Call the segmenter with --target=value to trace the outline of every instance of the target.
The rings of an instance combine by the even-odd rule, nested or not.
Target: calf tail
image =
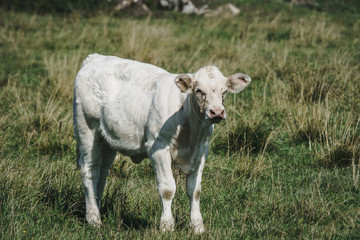
[[[80,158],[80,153],[79,144],[76,144],[76,155],[77,167],[80,168],[80,162],[79,164]]]
[[[77,133],[77,129],[76,112],[76,90],[74,86],[74,90],[73,107],[73,123],[74,137],[76,141],[76,158],[77,166],[79,169],[80,152],[78,140]]]

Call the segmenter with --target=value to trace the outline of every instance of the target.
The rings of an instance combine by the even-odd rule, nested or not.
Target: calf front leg
[[[186,176],[186,188],[187,194],[190,204],[191,211],[190,216],[190,224],[196,234],[200,234],[200,233],[204,232],[204,228],[203,221],[200,211],[200,201],[201,185],[202,173],[205,161],[205,156],[201,156],[201,161],[197,169]]]
[[[171,230],[172,232],[174,229],[174,219],[171,210],[172,199],[173,199],[176,190],[176,186],[171,167],[171,158],[169,150],[165,146],[165,148],[154,150],[150,156],[155,174],[156,176],[156,180],[158,188],[159,195],[162,203],[162,212],[160,224],[160,229],[163,231]]]

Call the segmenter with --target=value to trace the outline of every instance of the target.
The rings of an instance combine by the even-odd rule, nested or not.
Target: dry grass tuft
[[[227,121],[226,126],[215,132],[215,137],[212,144],[213,145],[212,150],[216,153],[221,153],[226,149],[228,153],[232,154],[238,152],[243,152],[241,151],[260,153],[258,152],[273,151],[276,147],[276,143],[272,141],[272,136],[274,132],[274,128],[269,123],[272,121],[271,116],[267,115],[253,116],[251,120],[243,115],[239,115],[237,121]]]
[[[356,120],[355,121],[353,117],[339,116],[338,121],[333,123],[333,126],[329,127],[328,133],[325,137],[326,144],[322,145],[318,153],[321,160],[324,165],[328,166],[351,166],[354,168],[359,168],[360,150],[360,138],[359,123],[360,119]]]

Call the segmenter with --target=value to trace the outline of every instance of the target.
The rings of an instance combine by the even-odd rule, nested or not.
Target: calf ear
[[[250,82],[251,82],[251,78],[247,75],[240,73],[236,73],[232,75],[227,79],[227,84],[228,88],[231,93],[237,93],[241,91],[246,87],[247,87]]]
[[[192,91],[193,83],[192,79],[189,75],[185,74],[181,74],[175,78],[175,82],[178,87],[181,91],[181,92],[186,93],[190,93]]]

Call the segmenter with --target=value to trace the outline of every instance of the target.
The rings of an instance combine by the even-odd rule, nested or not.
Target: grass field
[[[234,18],[209,18],[171,13],[157,13],[136,18],[115,13],[96,12],[85,15],[76,11],[68,14],[38,14],[0,9],[0,239],[253,239],[358,239],[360,235],[360,37],[360,14],[355,1],[342,12],[336,1],[322,10],[295,6],[281,1],[254,1],[250,3],[238,0],[242,13]],[[135,166],[126,157],[118,156],[111,170],[102,204],[103,227],[99,230],[86,225],[84,218],[85,205],[80,173],[76,168],[75,145],[72,127],[72,93],[75,76],[86,56],[94,52],[123,57],[151,63],[173,72],[193,72],[202,66],[212,64],[218,66],[226,76],[240,71],[252,77],[252,84],[241,94],[228,96],[226,102],[228,119],[216,127],[203,177],[201,203],[206,233],[195,237],[189,229],[189,205],[186,197],[184,176],[174,169],[177,185],[173,206],[176,222],[175,232],[163,234],[158,229],[161,211],[154,175],[149,160]]]

